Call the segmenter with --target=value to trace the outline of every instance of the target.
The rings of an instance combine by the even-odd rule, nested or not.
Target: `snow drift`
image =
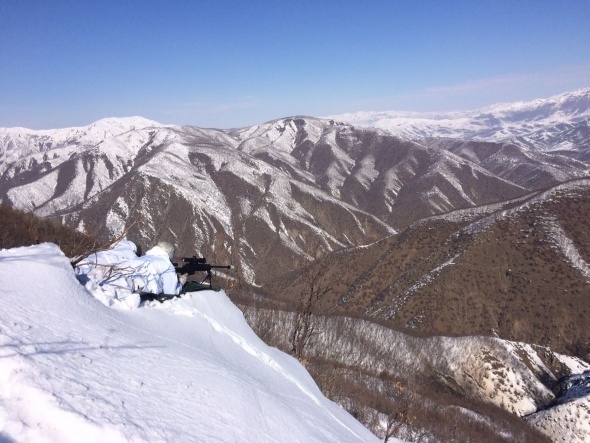
[[[132,311],[112,310],[90,295],[78,282],[68,260],[56,245],[46,244],[0,251],[0,441],[111,441],[140,441],[359,442],[378,441],[375,437],[349,414],[323,396],[305,369],[293,358],[264,344],[247,325],[241,313],[222,292],[203,291],[162,303],[154,302]]]

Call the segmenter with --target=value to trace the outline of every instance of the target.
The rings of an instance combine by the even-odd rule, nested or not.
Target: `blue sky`
[[[41,0],[0,0],[0,127],[21,126],[38,129],[86,125],[101,118],[139,115],[164,123],[223,128],[247,126],[290,115],[326,115],[365,110],[440,111],[473,109],[495,103],[540,98],[590,85],[590,1],[497,0],[315,1],[237,1]]]

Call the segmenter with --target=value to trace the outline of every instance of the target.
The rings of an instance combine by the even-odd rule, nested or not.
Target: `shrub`
[[[24,246],[28,246],[45,242],[51,242],[57,244],[68,257],[84,254],[97,246],[96,240],[89,236],[64,225],[59,220],[40,218],[33,214],[16,209],[5,203],[0,203],[0,248],[10,248]]]

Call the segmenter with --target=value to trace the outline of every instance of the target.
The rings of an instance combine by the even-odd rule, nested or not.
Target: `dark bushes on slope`
[[[59,220],[39,218],[33,214],[16,209],[5,203],[0,203],[0,248],[10,248],[24,246],[28,246],[45,242],[51,242],[57,244],[68,257],[79,256],[96,247],[97,243],[92,237],[77,231],[62,224]]]

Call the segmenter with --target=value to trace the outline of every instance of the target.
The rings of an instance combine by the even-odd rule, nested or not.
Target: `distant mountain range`
[[[361,112],[338,115],[329,118],[345,121],[356,126],[378,128],[403,138],[413,140],[435,137],[514,143],[539,151],[554,151],[574,154],[582,152],[587,161],[590,138],[590,131],[588,123],[590,116],[590,88],[583,88],[546,99],[540,99],[529,102],[501,103],[472,111],[444,113],[372,112]]]
[[[588,124],[590,88],[528,104],[500,105],[456,117],[404,118],[407,128],[393,135],[381,129],[359,127],[331,119],[292,117],[237,130],[204,129],[190,126],[167,126],[139,117],[101,120],[85,127],[39,131],[16,128],[0,128],[0,199],[43,216],[58,216],[75,227],[104,236],[115,236],[131,225],[130,235],[146,245],[162,239],[179,244],[181,254],[201,253],[236,264],[246,281],[261,284],[278,276],[290,268],[331,251],[369,243],[400,230],[425,217],[511,199],[566,181],[586,176],[586,139],[572,136]],[[533,140],[546,125],[551,125],[551,139],[562,140],[559,144],[533,149],[522,140]],[[363,116],[375,126],[386,127],[383,118]],[[433,135],[461,135],[463,139],[433,138]],[[470,140],[490,134],[486,142]],[[349,119],[357,124],[362,121],[357,117]],[[428,130],[435,121],[437,130]],[[450,123],[449,131],[440,129]]]

